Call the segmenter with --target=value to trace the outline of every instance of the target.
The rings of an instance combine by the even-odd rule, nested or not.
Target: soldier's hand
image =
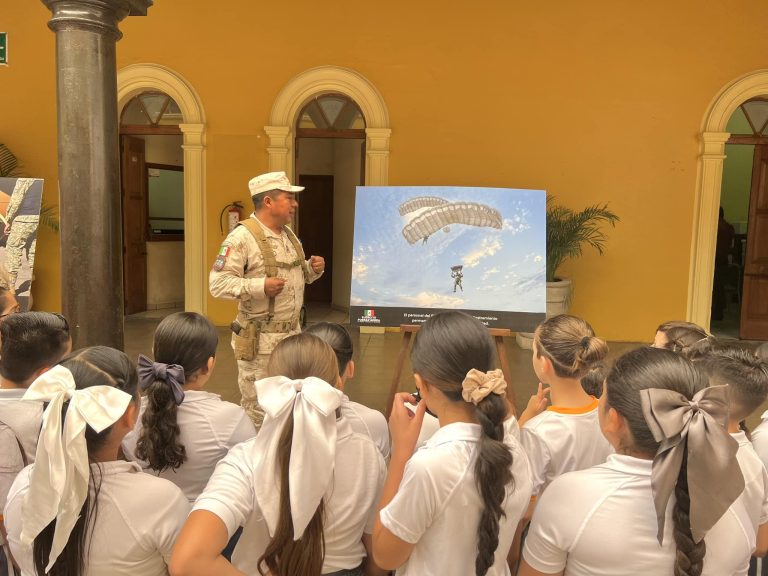
[[[285,280],[281,278],[272,277],[274,278],[268,278],[265,280],[264,289],[266,296],[271,298],[276,296],[281,293],[284,287]]]
[[[323,257],[319,256],[314,256],[314,255],[310,257],[310,265],[314,273],[320,273],[324,271],[325,266],[325,262]]]

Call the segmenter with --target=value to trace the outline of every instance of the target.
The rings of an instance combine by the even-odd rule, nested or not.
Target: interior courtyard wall
[[[255,3],[244,0],[216,3],[188,0],[183,4],[158,1],[146,17],[129,18],[120,25],[125,36],[117,45],[118,68],[141,62],[156,62],[177,71],[195,88],[206,111],[206,268],[210,267],[222,238],[216,221],[223,206],[236,199],[248,203],[247,179],[267,169],[265,126],[275,97],[286,83],[306,69],[327,64],[351,68],[364,76],[380,91],[388,108],[392,131],[389,179],[390,185],[475,185],[544,188],[571,208],[606,202],[623,220],[610,234],[604,257],[591,252],[561,269],[576,282],[572,312],[587,317],[604,337],[622,340],[648,340],[659,321],[685,316],[700,129],[707,106],[722,88],[745,73],[768,67],[768,37],[762,31],[768,8],[762,0],[744,0],[735,11],[729,6],[683,0],[673,3],[652,0],[638,7],[604,0],[585,3],[525,4],[493,1],[469,8],[463,3],[396,1],[385,6],[341,0],[332,11],[305,0],[289,3]],[[50,14],[41,2],[16,2],[3,14],[12,65],[0,68],[0,110],[14,110],[0,116],[0,137],[23,161],[26,173],[47,179],[44,201],[57,203],[54,35],[46,27]],[[41,231],[34,298],[39,308],[60,309],[57,235]],[[208,298],[208,314],[219,325],[229,324],[236,304]]]

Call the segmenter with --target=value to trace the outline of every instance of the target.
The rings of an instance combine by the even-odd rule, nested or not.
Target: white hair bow
[[[267,415],[256,439],[254,447],[260,459],[254,474],[254,486],[258,502],[267,524],[270,535],[274,536],[278,523],[281,493],[279,480],[278,443],[284,427],[292,414],[293,418],[292,446],[289,467],[290,507],[294,530],[294,540],[300,539],[329,486],[334,472],[336,442],[336,409],[340,406],[343,394],[327,382],[313,376],[302,380],[291,380],[281,375],[260,380],[255,383],[260,405]]]
[[[98,433],[115,423],[125,412],[132,399],[131,395],[111,386],[95,386],[77,390],[72,373],[64,366],[56,366],[35,379],[26,392],[22,400],[50,402],[43,414],[42,432],[37,447],[35,464],[31,472],[29,489],[23,501],[21,542],[30,547],[36,537],[53,519],[57,520],[46,572],[50,570],[66,544],[79,515],[88,491],[90,471],[85,435],[86,423]],[[61,416],[63,404],[70,401],[62,427]]]

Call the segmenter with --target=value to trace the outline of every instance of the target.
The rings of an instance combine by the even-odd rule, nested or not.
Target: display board
[[[0,178],[0,287],[15,292],[16,299],[23,311],[27,310],[33,276],[36,242],[43,188],[43,180],[30,178],[5,178]]]
[[[395,326],[421,323],[439,310],[461,309],[475,316],[490,328],[508,328],[515,331],[530,331],[545,318],[546,306],[545,256],[546,246],[546,193],[540,190],[457,187],[358,187],[356,191],[350,315],[351,324],[361,326]]]

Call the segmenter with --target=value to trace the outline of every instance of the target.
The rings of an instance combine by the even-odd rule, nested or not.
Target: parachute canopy
[[[400,209],[401,215],[423,208],[428,207],[415,217],[403,228],[402,232],[406,240],[411,244],[424,240],[441,229],[453,224],[461,224],[481,227],[502,228],[502,219],[499,211],[486,205],[473,202],[449,202],[439,198],[431,197],[418,197],[401,204]],[[424,204],[424,202],[432,202],[432,204]],[[413,204],[420,201],[419,205]]]
[[[423,196],[410,199],[400,205],[399,210],[400,215],[403,216],[409,213],[425,208],[437,206],[450,203],[448,201],[438,197],[428,196]]]

